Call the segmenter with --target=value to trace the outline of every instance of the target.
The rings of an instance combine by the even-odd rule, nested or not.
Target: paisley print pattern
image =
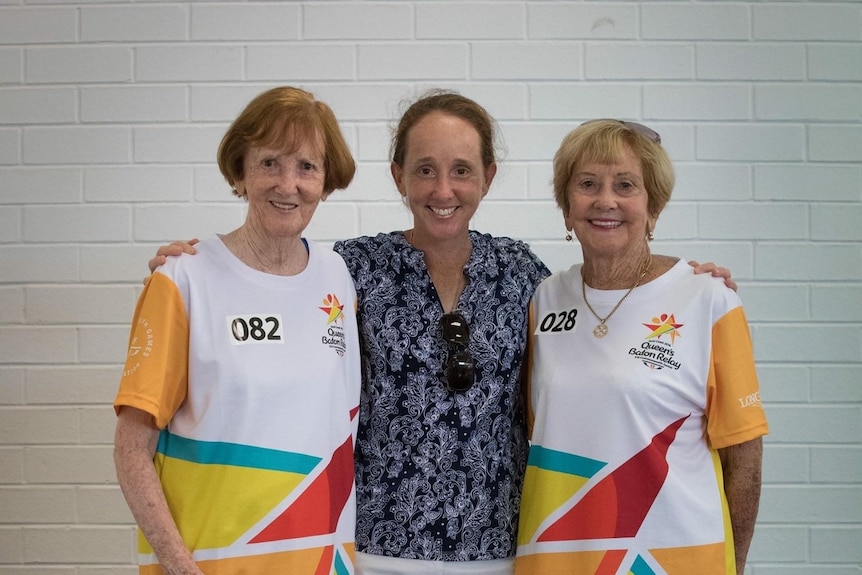
[[[528,305],[535,288],[550,273],[525,243],[507,238],[496,238],[471,231],[472,253],[465,270],[468,280],[457,307],[470,326],[470,350],[476,365],[476,383],[466,393],[449,392],[444,381],[448,349],[438,326],[443,310],[420,252],[407,243],[401,231],[335,243],[335,249],[345,260],[356,285],[363,371],[363,387],[356,453],[357,509],[357,550],[370,554],[438,561],[461,561],[510,558],[514,555],[520,496],[527,450],[520,380],[525,348]]]

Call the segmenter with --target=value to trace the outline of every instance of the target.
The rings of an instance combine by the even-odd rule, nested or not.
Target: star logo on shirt
[[[324,306],[319,308],[321,310],[328,314],[327,324],[331,324],[343,318],[343,306],[340,302],[335,294],[327,294],[323,301]]]
[[[685,325],[676,322],[674,314],[661,314],[661,317],[652,317],[652,323],[643,323],[644,326],[652,331],[645,339],[655,338],[660,340],[664,335],[668,335],[673,345],[675,338],[683,336],[678,330]]]

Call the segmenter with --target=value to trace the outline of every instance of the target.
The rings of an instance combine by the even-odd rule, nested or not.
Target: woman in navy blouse
[[[520,392],[520,376],[524,358],[528,304],[536,287],[550,272],[524,242],[469,231],[470,221],[496,176],[495,123],[481,105],[458,94],[437,91],[420,98],[404,114],[393,137],[391,171],[400,194],[414,216],[412,229],[337,242],[334,249],[344,257],[357,288],[363,367],[363,391],[356,454],[358,514],[357,533],[357,563],[361,573],[504,573],[510,571],[527,446]]]

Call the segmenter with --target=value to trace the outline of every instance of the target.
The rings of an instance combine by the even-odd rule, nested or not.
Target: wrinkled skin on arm
[[[114,458],[119,484],[137,524],[154,550],[162,568],[167,575],[205,575],[197,566],[184,543],[169,509],[153,463],[153,459],[160,433],[151,415],[134,407],[124,406],[119,412],[115,431]]]
[[[762,437],[718,450],[723,472],[725,492],[729,508],[733,533],[737,573],[743,575],[747,555],[752,538],[759,506],[761,487],[762,447]]]

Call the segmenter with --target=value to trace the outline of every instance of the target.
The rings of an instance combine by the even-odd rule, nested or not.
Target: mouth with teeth
[[[438,216],[445,217],[450,215],[456,211],[457,207],[445,208],[433,208],[432,206],[431,210]]]
[[[283,203],[272,200],[268,203],[274,207],[281,210],[291,210],[296,208],[298,204],[292,203]]]
[[[611,230],[619,227],[623,224],[621,221],[613,220],[589,220],[590,224],[598,228]]]

